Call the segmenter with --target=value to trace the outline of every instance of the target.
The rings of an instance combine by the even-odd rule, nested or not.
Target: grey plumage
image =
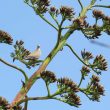
[[[39,59],[41,55],[41,50],[39,45],[38,45],[35,51],[34,51],[27,56],[26,56],[25,60],[28,60]]]

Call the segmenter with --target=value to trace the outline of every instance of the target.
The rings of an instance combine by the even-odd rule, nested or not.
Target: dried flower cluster
[[[84,78],[85,80],[85,76],[88,76],[88,73],[90,73],[90,69],[86,66],[83,66],[81,70],[83,80]]]
[[[81,53],[83,59],[88,61],[89,60],[93,58],[93,56],[91,52],[85,51],[85,48],[83,52],[82,50]]]
[[[95,57],[97,58],[95,58],[93,63],[94,67],[100,70],[106,71],[107,69],[107,63],[103,56],[101,55],[97,56]]]
[[[101,31],[99,27],[95,25],[91,26],[88,25],[88,27],[82,30],[83,33],[86,38],[90,39],[94,39],[99,38],[100,35],[101,37]]]
[[[57,80],[57,84],[61,91],[64,92],[78,92],[79,90],[77,84],[76,86],[76,82],[75,84],[71,79],[65,78],[61,78]]]
[[[98,10],[94,9],[96,10],[93,10],[93,17],[95,17],[97,19],[101,19],[105,16],[104,15],[103,11]]]
[[[35,12],[36,10],[41,14],[43,14],[47,12],[48,10],[48,6],[50,5],[50,1],[48,0],[31,0],[32,6],[33,4],[35,8]]]
[[[1,30],[0,31],[0,43],[12,44],[13,40],[9,34],[8,33]]]
[[[63,18],[68,19],[69,19],[73,18],[74,14],[75,14],[73,8],[71,8],[66,6],[62,6],[60,9],[60,12]]]
[[[55,20],[56,18],[60,13],[61,12],[57,9],[55,8],[57,7],[51,6],[49,10],[49,13]]]
[[[3,97],[0,97],[0,110],[10,110],[10,105],[7,100]],[[15,106],[17,107],[13,107],[13,110],[22,110],[22,107],[20,106]]]
[[[104,87],[103,86],[99,84],[100,78],[97,76],[93,75],[91,79],[91,83],[87,85],[89,86],[87,87],[86,92],[88,96],[89,96],[91,100],[95,101],[99,101],[101,95],[104,95]]]
[[[0,107],[2,107],[2,109],[7,110],[7,106],[9,105],[7,100],[5,98],[1,97],[0,98]]]
[[[52,83],[56,82],[57,79],[56,78],[55,74],[53,72],[49,71],[44,71],[41,73],[41,77],[46,83],[50,84],[48,83]]]
[[[87,17],[85,16],[83,17],[79,18],[81,19],[78,18],[73,20],[73,24],[76,23],[77,25],[77,29],[80,30],[80,29],[88,27],[89,24],[87,23],[85,19]]]
[[[81,53],[83,59],[85,63],[89,64],[89,68],[90,66],[97,74],[101,74],[101,71],[106,71],[107,69],[107,63],[105,59],[102,55],[96,56],[93,61],[93,64],[91,64],[90,65],[89,60],[93,58],[93,57],[92,53],[85,51],[85,48],[83,52],[82,50]]]
[[[94,39],[99,38],[100,35],[101,37],[101,32],[103,31],[107,33],[109,36],[110,34],[110,17],[105,15],[104,15],[103,11],[99,10],[95,10],[97,9],[93,10],[93,16],[96,20],[96,23],[91,26],[87,23],[88,22],[84,19],[88,17],[85,16],[85,17],[78,18],[73,20],[73,24],[76,23],[77,25],[77,30],[81,30],[85,37],[89,39]],[[102,19],[103,24],[101,25],[103,26],[98,26],[97,21],[100,19]]]
[[[76,94],[77,91],[78,93],[79,89],[76,83],[74,83],[71,79],[65,78],[61,78],[57,80],[57,84],[58,88],[61,93],[61,95],[60,93],[61,97],[63,97],[65,102],[73,106],[74,106],[78,107],[80,104],[80,96],[79,98]]]
[[[80,97],[75,94],[71,93],[70,93],[66,95],[65,96],[66,101],[69,105],[79,107],[77,106],[82,105],[80,104],[81,100],[80,102]]]
[[[16,41],[16,44],[14,45],[15,53],[12,53],[11,56],[13,57],[13,61],[16,59],[22,60],[23,59],[28,55],[30,54],[30,52],[24,48],[23,44],[25,43],[21,40],[20,41]]]

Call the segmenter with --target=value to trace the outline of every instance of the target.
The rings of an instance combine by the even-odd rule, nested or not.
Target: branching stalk
[[[51,26],[56,30],[58,31],[57,27],[56,27],[51,23],[41,14],[40,14],[38,10],[36,10],[36,8],[28,3],[29,2],[25,2],[27,5],[34,9],[34,10],[45,22]]]
[[[70,45],[66,43],[65,46],[69,47],[69,48],[72,52],[79,60],[81,62],[86,66],[90,68],[96,73],[97,73],[96,69],[95,71],[91,64],[88,64],[83,61],[77,54]]]
[[[92,7],[99,7],[106,8],[110,8],[110,5],[106,6],[107,5],[95,5]]]
[[[72,27],[73,28],[70,28],[62,38],[59,43],[59,44],[54,47],[54,48],[46,58],[42,64],[39,68],[29,79],[25,86],[25,89],[21,88],[21,89],[18,93],[11,105],[12,107],[19,103],[25,96],[35,82],[40,76],[40,73],[45,70],[47,66],[51,61],[55,55],[60,51],[58,50],[61,50],[63,46],[64,46],[67,40],[70,36],[77,28],[77,26],[75,22]],[[89,9],[91,9],[94,4],[93,5],[94,1],[91,6],[91,4],[87,7],[82,10],[80,16],[77,18],[80,19],[82,17],[84,17]],[[40,13],[40,17],[49,24],[53,27],[55,26],[53,26],[49,23],[47,22],[49,21],[44,20],[46,19],[42,17]],[[55,29],[57,30],[56,27]]]

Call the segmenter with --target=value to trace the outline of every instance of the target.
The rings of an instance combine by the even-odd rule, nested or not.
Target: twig
[[[54,16],[51,16],[53,15],[49,13],[50,15],[59,27],[59,24],[57,20]]]
[[[90,68],[96,73],[98,72],[96,71],[95,71],[91,64],[86,64],[77,54],[70,45],[66,43],[65,46],[69,47],[69,48],[72,52],[79,60],[80,61],[86,66]]]
[[[17,66],[10,64],[2,59],[0,57],[0,61],[5,64],[21,72],[25,78],[25,82],[29,81],[28,80],[28,77],[24,71],[20,68],[17,67]]]
[[[84,62],[77,54],[70,45],[66,43],[65,46],[69,47],[69,48],[72,52],[79,60],[80,61],[85,65],[88,66],[90,66]]]
[[[28,106],[28,101],[29,100],[25,101],[24,110],[27,110]],[[27,95],[26,98],[28,98]]]
[[[83,73],[82,75],[78,86],[79,88],[82,83],[83,79]]]
[[[50,96],[50,92],[49,85],[50,84],[46,83],[45,82],[48,94],[48,96]]]
[[[87,93],[82,89],[80,87],[80,91],[86,95],[89,100],[91,100],[91,96],[90,98]]]
[[[99,7],[106,8],[110,8],[110,5],[106,6],[107,5],[95,5],[92,7]]]
[[[79,3],[82,9],[83,9],[83,6],[80,0],[78,0]]]

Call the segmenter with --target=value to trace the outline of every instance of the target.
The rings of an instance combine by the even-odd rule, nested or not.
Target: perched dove
[[[39,59],[41,55],[41,50],[39,45],[38,45],[35,51],[31,53],[27,56],[26,57],[25,59],[28,60]]]

